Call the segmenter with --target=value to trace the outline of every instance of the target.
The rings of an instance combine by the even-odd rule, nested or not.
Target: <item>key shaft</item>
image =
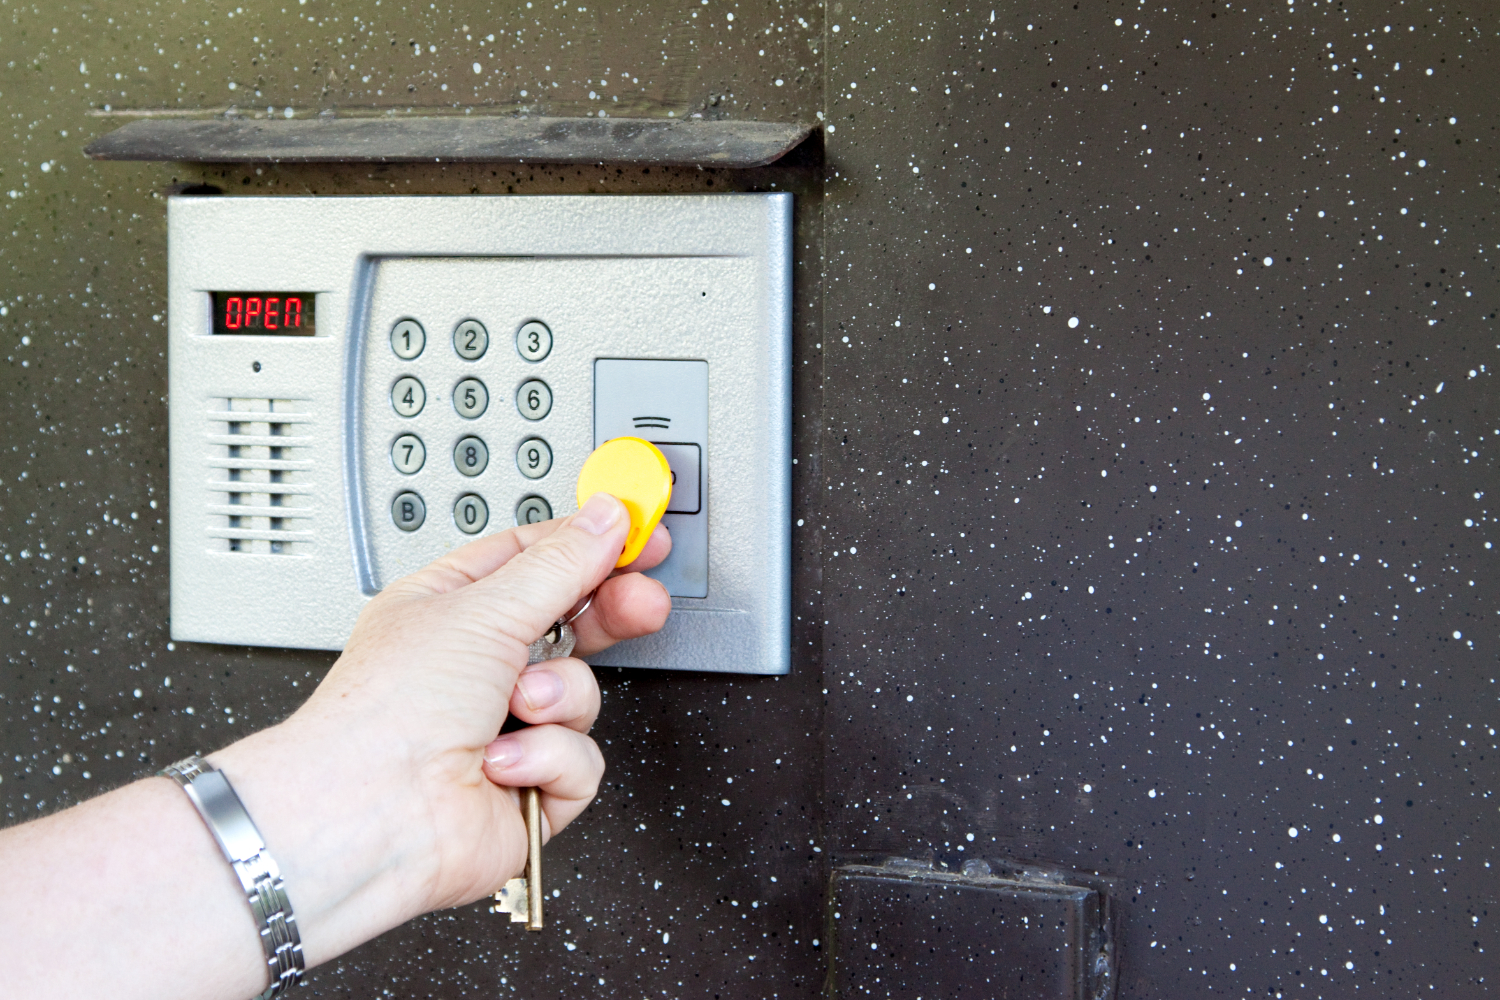
[[[527,900],[528,906],[527,929],[531,931],[543,930],[542,835],[540,793],[537,788],[527,788],[522,791],[523,811],[528,838],[527,873]]]

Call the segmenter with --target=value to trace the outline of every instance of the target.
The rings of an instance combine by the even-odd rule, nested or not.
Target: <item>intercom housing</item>
[[[175,197],[169,203],[169,342],[172,636],[185,641],[340,649],[364,603],[389,583],[485,533],[573,512],[577,472],[594,446],[626,433],[656,442],[672,466],[675,486],[664,522],[673,536],[673,554],[650,574],[668,587],[674,611],[660,634],[622,643],[593,660],[606,665],[779,675],[789,669],[790,425],[790,198],[789,194],[643,197]]]

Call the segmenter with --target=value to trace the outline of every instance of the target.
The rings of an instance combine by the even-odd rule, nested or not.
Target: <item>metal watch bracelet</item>
[[[239,880],[256,921],[272,983],[256,1000],[277,998],[302,981],[305,968],[300,936],[279,869],[266,848],[263,838],[225,776],[199,757],[190,756],[163,769],[159,775],[175,779],[183,788],[226,857]]]

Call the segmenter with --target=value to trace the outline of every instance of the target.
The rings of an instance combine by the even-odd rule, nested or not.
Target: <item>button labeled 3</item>
[[[545,323],[538,321],[531,321],[524,324],[518,331],[516,337],[517,350],[524,359],[531,362],[539,362],[549,355],[553,342],[552,333]]]

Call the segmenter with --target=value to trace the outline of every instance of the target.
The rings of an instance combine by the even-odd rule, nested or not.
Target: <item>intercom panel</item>
[[[389,583],[483,534],[572,513],[577,472],[594,446],[628,433],[657,443],[673,468],[673,494],[663,521],[673,535],[672,555],[651,572],[672,594],[674,612],[662,633],[621,644],[594,659],[604,665],[776,674],[789,668],[790,195],[648,197],[172,198],[169,207],[169,338],[172,635],[178,640],[338,649],[366,601]]]

